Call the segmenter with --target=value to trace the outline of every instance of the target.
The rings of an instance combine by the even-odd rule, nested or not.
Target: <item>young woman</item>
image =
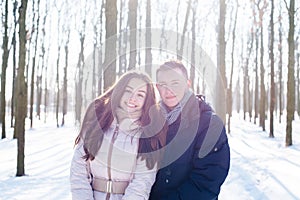
[[[149,77],[141,72],[128,72],[121,77],[117,83],[113,86],[104,94],[93,101],[89,106],[84,117],[79,135],[75,141],[76,146],[71,164],[70,177],[72,197],[73,200],[95,199],[96,200],[131,200],[148,199],[152,184],[154,183],[160,154],[160,149],[165,143],[165,137],[166,127],[165,122],[156,105],[154,89]]]

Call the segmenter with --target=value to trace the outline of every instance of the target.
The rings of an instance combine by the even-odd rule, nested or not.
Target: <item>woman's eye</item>
[[[145,96],[145,95],[141,93],[140,92],[137,96],[141,98],[144,98]]]
[[[125,93],[131,93],[131,92],[128,88],[127,90],[126,88]]]

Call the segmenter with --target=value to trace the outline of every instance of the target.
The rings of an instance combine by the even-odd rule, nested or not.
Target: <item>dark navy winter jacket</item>
[[[164,158],[156,177],[156,180],[152,188],[149,200],[204,200],[217,199],[220,192],[220,188],[228,174],[230,162],[230,151],[224,125],[222,121],[202,99],[192,95],[186,104],[181,114],[175,122],[169,126],[167,137],[167,143],[164,154]]]

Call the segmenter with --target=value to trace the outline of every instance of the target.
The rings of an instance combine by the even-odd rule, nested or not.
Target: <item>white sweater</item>
[[[146,160],[137,159],[138,145],[138,139],[139,135],[137,134],[133,137],[132,133],[125,131],[120,128],[118,135],[113,145],[111,161],[111,179],[114,181],[128,181],[130,182],[126,190],[124,195],[120,194],[113,194],[110,196],[110,200],[147,200],[152,186],[155,180],[156,172],[156,166],[150,171],[146,166]],[[76,146],[71,164],[70,174],[70,178],[72,197],[73,200],[105,200],[107,194],[105,193],[93,190],[91,186],[91,175],[97,178],[108,179],[107,167],[108,153],[109,148],[116,125],[114,122],[104,135],[103,141],[99,151],[98,152],[93,161],[86,161],[82,158],[85,154],[83,147],[83,143],[82,139],[77,146]]]

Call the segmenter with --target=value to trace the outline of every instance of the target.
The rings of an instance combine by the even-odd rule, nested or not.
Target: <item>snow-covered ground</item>
[[[232,121],[232,133],[228,135],[231,148],[231,168],[228,176],[222,188],[219,198],[221,200],[263,200],[300,199],[300,192],[298,184],[300,180],[300,121],[297,116],[293,124],[293,141],[294,145],[290,147],[285,147],[285,123],[280,124],[276,121],[275,128],[275,138],[269,138],[267,132],[263,132],[258,126],[248,122],[243,121],[241,115],[234,114]],[[0,141],[0,199],[3,200],[45,200],[49,199],[58,200],[71,200],[69,181],[69,169],[73,151],[74,140],[79,130],[73,124],[70,116],[65,127],[56,128],[55,118],[50,119],[46,124],[41,121],[35,120],[33,129],[26,128],[25,165],[25,173],[28,175],[21,177],[16,177],[17,149],[17,141],[12,139],[13,129],[8,129],[7,138]],[[266,120],[266,128],[268,129],[270,123]]]

